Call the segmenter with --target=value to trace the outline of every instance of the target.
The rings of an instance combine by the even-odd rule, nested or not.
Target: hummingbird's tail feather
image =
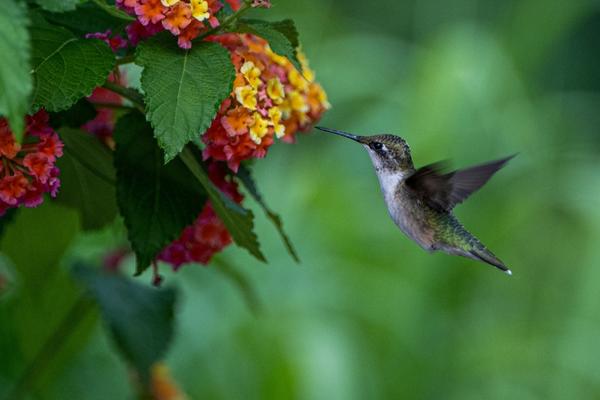
[[[491,265],[512,276],[512,271],[500,260],[492,253],[483,246],[479,247],[479,246],[469,251],[469,253],[473,258]]]

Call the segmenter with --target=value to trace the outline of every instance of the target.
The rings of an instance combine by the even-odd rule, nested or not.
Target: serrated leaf
[[[283,223],[280,216],[272,211],[268,206],[259,192],[255,182],[251,175],[249,170],[245,167],[241,166],[237,174],[237,176],[257,203],[261,206],[267,217],[273,224],[277,230],[288,252],[296,262],[300,262],[298,255],[291,241],[283,228]]]
[[[253,34],[267,40],[272,51],[281,56],[285,57],[300,71],[302,71],[302,67],[297,56],[297,48],[299,44],[298,33],[292,20],[288,19],[276,22],[271,22],[259,20],[248,19],[239,21],[235,31]]]
[[[178,237],[184,228],[193,222],[205,204],[206,195],[203,189],[179,158],[168,164],[163,165],[163,154],[152,135],[152,129],[141,113],[135,112],[126,115],[119,120],[114,131],[115,140],[117,144],[114,161],[117,173],[117,202],[128,231],[128,236],[137,259],[137,267],[136,274],[143,272],[165,246]]]
[[[96,87],[102,85],[115,65],[114,55],[106,43],[97,39],[80,39],[64,28],[52,25],[44,21],[41,17],[37,16],[30,30],[32,43],[32,71],[34,82],[32,105],[34,110],[41,107],[54,112],[66,109],[83,97],[89,96]]]
[[[165,356],[174,332],[176,293],[174,289],[158,289],[144,286],[129,279],[113,273],[104,273],[77,263],[74,268],[74,275],[85,285],[100,307],[102,318],[108,326],[117,346],[126,360],[140,375],[146,384],[149,379],[151,366]]]
[[[181,50],[169,33],[157,36],[139,45],[136,57],[136,63],[144,67],[141,78],[141,83],[144,93],[148,119],[154,128],[159,145],[165,152],[165,162],[172,160],[183,148],[186,144],[199,136],[209,127],[217,112],[222,101],[230,95],[235,73],[228,51],[218,44],[211,42],[196,43],[191,50]]]
[[[257,237],[254,231],[253,213],[234,202],[217,188],[210,180],[206,172],[201,166],[192,152],[188,149],[184,149],[184,151],[180,154],[180,158],[204,188],[218,217],[225,225],[237,245],[246,249],[254,256],[261,261],[266,261],[266,260],[260,249]]]
[[[66,205],[77,210],[80,216],[82,227],[86,229],[98,229],[113,221],[117,213],[115,189],[115,173],[112,160],[112,155],[94,136],[76,129],[63,128],[59,132],[60,136],[64,143],[64,156],[58,159],[57,164],[61,171],[61,189],[56,199],[58,203]]]
[[[0,13],[0,54],[4,55],[0,64],[0,115],[6,116],[17,141],[22,141],[24,126],[24,118],[29,106],[29,96],[32,89],[29,61],[30,46],[27,28],[29,24],[25,6],[20,2],[13,0],[6,0]]]
[[[36,3],[45,10],[53,12],[60,12],[71,11],[75,9],[77,5],[82,1],[78,0],[36,0]]]

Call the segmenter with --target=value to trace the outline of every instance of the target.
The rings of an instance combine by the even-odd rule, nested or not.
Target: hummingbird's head
[[[401,172],[412,169],[413,165],[409,147],[405,140],[399,136],[388,134],[384,134],[369,136],[361,136],[352,134],[345,132],[322,127],[316,127],[317,129],[345,137],[355,141],[363,145],[370,155],[373,165],[377,172]]]

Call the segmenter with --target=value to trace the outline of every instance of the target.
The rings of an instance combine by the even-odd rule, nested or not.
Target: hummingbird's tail
[[[500,260],[484,246],[479,243],[479,245],[470,250],[469,253],[473,258],[491,265],[501,270],[507,274],[512,276],[512,271]]]
[[[483,262],[493,266],[499,269],[509,275],[512,275],[511,270],[479,241],[476,237],[466,230],[452,214],[444,216],[442,227],[444,227],[438,234],[437,238],[441,243],[440,249],[452,254],[459,255]]]

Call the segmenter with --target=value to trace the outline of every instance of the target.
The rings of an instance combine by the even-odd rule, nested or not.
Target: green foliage
[[[250,33],[261,37],[267,41],[273,52],[274,52],[289,59],[296,68],[301,72],[302,68],[297,56],[297,49],[299,45],[298,34],[293,21],[289,19],[276,22],[270,22],[259,20],[247,19],[239,22],[236,27],[236,32]]]
[[[61,12],[70,11],[74,10],[79,3],[81,3],[81,0],[35,0],[39,6],[48,11],[53,12]]]
[[[152,136],[152,129],[140,113],[134,112],[119,119],[114,134],[117,146],[114,161],[117,172],[117,202],[128,231],[128,236],[137,259],[137,267],[136,274],[143,272],[166,245],[178,237],[184,227],[191,224],[200,212],[206,200],[206,195],[201,186],[187,169],[180,159],[175,159],[170,164],[163,165],[163,154]]]
[[[283,223],[281,217],[270,209],[259,191],[249,169],[244,166],[241,166],[237,176],[244,185],[247,190],[255,200],[261,207],[267,216],[267,217],[273,224],[277,230],[288,252],[296,262],[300,261],[297,253],[291,241],[283,228]]]
[[[37,384],[50,379],[48,372],[55,374],[60,371],[70,357],[84,345],[95,317],[93,314],[72,316],[72,311],[79,298],[80,291],[73,283],[68,273],[60,266],[60,261],[79,231],[78,216],[73,211],[46,202],[38,208],[19,210],[0,241],[0,251],[9,258],[14,269],[16,291],[7,303],[0,302],[0,351],[3,355],[3,361],[0,366],[3,375],[13,375],[13,384],[31,384],[35,380]],[[64,338],[57,338],[57,330],[68,336],[68,340]],[[60,351],[51,347],[58,346],[60,341]],[[35,246],[35,251],[24,246]]]
[[[209,127],[222,101],[229,96],[235,76],[235,71],[228,52],[219,44],[207,42],[197,43],[190,50],[184,51],[178,47],[176,41],[166,33],[157,36],[140,45],[136,57],[136,63],[144,67],[141,79],[142,88],[144,92],[148,119],[152,124],[159,146],[165,151],[165,162],[172,160],[183,148],[186,144],[199,136]]]
[[[117,214],[117,209],[115,197],[115,173],[112,160],[112,154],[96,137],[76,129],[63,128],[59,132],[60,136],[64,143],[64,155],[58,160],[57,164],[61,171],[61,189],[57,197],[58,202],[73,208],[79,212],[83,229],[98,229],[113,221]]]
[[[216,187],[210,180],[206,172],[201,166],[192,152],[188,148],[182,152],[180,157],[193,175],[204,188],[218,217],[225,225],[237,245],[245,248],[255,257],[262,262],[266,260],[260,249],[257,237],[254,231],[253,213],[234,202]]]
[[[95,87],[103,84],[114,65],[114,56],[107,44],[97,39],[79,39],[66,29],[46,23],[41,17],[37,16],[30,30],[32,43],[32,56],[31,61],[34,84],[32,104],[34,109],[42,107],[49,111],[60,111],[69,107],[82,97],[90,95]]]
[[[14,0],[7,0],[3,3],[0,15],[0,54],[4,55],[0,64],[0,115],[6,116],[17,141],[21,142],[24,128],[24,116],[29,106],[28,99],[32,86],[29,63],[29,34],[26,28],[29,23],[26,10],[23,4]]]
[[[155,289],[134,282],[130,279],[114,273],[103,273],[81,264],[75,264],[74,275],[85,285],[100,307],[103,319],[108,326],[117,346],[126,360],[140,375],[145,384],[149,382],[150,369],[153,364],[164,357],[174,332],[174,316],[176,297],[175,289]]]

